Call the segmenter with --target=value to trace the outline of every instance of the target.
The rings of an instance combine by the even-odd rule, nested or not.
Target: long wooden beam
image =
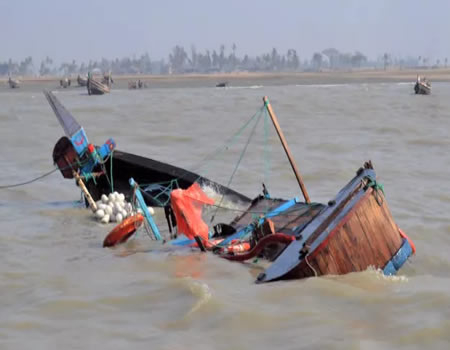
[[[288,146],[286,140],[278,122],[277,118],[270,104],[269,100],[266,95],[263,99],[265,107],[266,107],[269,114],[279,137],[286,154],[293,170],[303,195],[306,203],[310,203],[311,202],[305,186],[303,182],[302,178],[295,162]]]

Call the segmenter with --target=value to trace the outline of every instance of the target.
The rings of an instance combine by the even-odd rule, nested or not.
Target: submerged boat
[[[417,76],[417,80],[414,87],[415,94],[419,94],[428,95],[431,93],[431,85],[429,81],[424,77],[422,78],[419,76]]]
[[[148,226],[152,227],[155,239],[162,240],[150,216],[146,214],[146,205],[161,206],[167,209],[166,214],[172,245],[199,247],[203,251],[210,251],[227,260],[243,262],[257,258],[264,261],[265,270],[258,275],[255,283],[262,283],[288,279],[296,279],[333,274],[337,275],[366,270],[372,267],[380,270],[387,275],[394,275],[415,251],[414,244],[399,228],[392,217],[384,193],[383,186],[378,182],[371,161],[366,162],[332,200],[325,204],[311,202],[302,179],[269,101],[265,96],[263,109],[271,118],[304,197],[304,202],[298,198],[286,199],[272,198],[263,185],[263,193],[251,201],[245,196],[199,175],[165,163],[116,150],[114,141],[110,139],[101,148],[89,144],[84,130],[61,104],[52,93],[45,91],[45,95],[66,133],[56,144],[53,153],[53,159],[65,178],[83,179],[94,200],[100,199],[101,194],[107,194],[115,190],[126,193],[128,200],[137,200],[144,211]],[[211,187],[228,199],[247,206],[245,210],[238,210],[240,214],[230,221],[222,220],[210,227],[203,221],[202,206],[207,205],[221,207],[213,198],[208,197],[205,187]],[[133,217],[128,226],[115,228],[105,240],[104,247],[123,242],[133,234]],[[174,227],[181,236],[172,235]]]
[[[87,86],[87,82],[88,80],[86,76],[86,78],[84,77],[80,77],[82,76],[78,75],[77,80],[78,85],[82,87]]]
[[[10,88],[15,89],[13,88],[18,88],[20,87],[20,83],[19,80],[15,79],[11,79],[10,75],[8,78],[8,83],[10,87]]]
[[[100,82],[94,79],[92,75],[89,72],[86,87],[87,85],[87,90],[89,95],[102,95],[110,92],[110,88],[112,81],[112,80],[109,74],[105,79],[105,76],[103,77],[102,82]]]
[[[236,202],[249,203],[250,199],[244,195],[197,174],[175,166],[155,160],[115,149],[115,143],[113,139],[108,139],[103,146],[97,147],[89,144],[85,131],[52,93],[48,91],[43,92],[67,135],[59,139],[54,148],[53,155],[54,163],[58,165],[64,178],[74,178],[74,171],[81,176],[90,194],[95,201],[99,200],[102,194],[108,194],[115,191],[127,194],[128,199],[133,195],[129,185],[129,179],[133,178],[143,186],[142,193],[148,205],[163,207],[168,205],[170,190],[177,188],[187,188],[195,182],[199,183],[203,188],[207,188],[225,196],[229,201]]]
[[[268,110],[301,188],[305,201],[303,202],[296,198],[290,200],[272,199],[267,192],[255,198],[247,209],[230,222],[217,224],[212,230],[207,230],[200,214],[189,206],[189,198],[195,198],[195,202],[202,201],[206,205],[212,203],[206,198],[194,193],[199,189],[191,188],[180,206],[177,202],[183,197],[183,193],[177,193],[172,199],[172,207],[179,227],[178,232],[187,235],[188,241],[178,240],[174,244],[199,246],[203,250],[211,250],[223,258],[241,262],[256,258],[262,258],[271,263],[257,278],[256,282],[261,283],[287,279],[295,279],[332,274],[337,275],[366,270],[371,267],[381,270],[386,275],[394,275],[415,251],[414,244],[399,228],[393,219],[385,198],[383,187],[377,182],[376,174],[370,161],[358,170],[355,177],[345,186],[327,204],[311,203],[300,175],[267,98],[263,101]],[[192,207],[199,205],[193,202]]]

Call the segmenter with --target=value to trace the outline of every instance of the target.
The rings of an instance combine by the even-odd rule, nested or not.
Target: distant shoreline
[[[155,82],[163,84],[168,84],[180,82],[187,83],[191,81],[210,83],[228,82],[231,86],[235,82],[240,82],[257,83],[263,81],[276,81],[278,85],[283,83],[306,84],[347,83],[371,83],[394,82],[415,82],[417,75],[425,76],[432,82],[450,82],[450,68],[441,68],[439,69],[423,69],[419,70],[407,69],[369,70],[337,71],[305,72],[244,72],[201,74],[200,73],[184,74],[162,75],[113,75],[113,79],[117,81],[130,81],[140,79],[146,82]],[[35,77],[19,77],[13,77],[20,80],[23,84],[30,83],[60,82],[61,76]],[[8,78],[1,78],[0,82],[7,82]],[[76,85],[76,75],[71,77]]]

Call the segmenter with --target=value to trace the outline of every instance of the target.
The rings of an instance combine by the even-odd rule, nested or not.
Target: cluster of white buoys
[[[101,199],[97,203],[97,210],[95,213],[96,218],[103,223],[115,222],[119,223],[126,218],[135,214],[133,207],[130,203],[125,200],[125,195],[121,193],[115,192],[108,195],[102,194]],[[148,207],[150,214],[153,215],[154,211],[152,207]],[[137,212],[141,212],[141,209],[137,209]]]

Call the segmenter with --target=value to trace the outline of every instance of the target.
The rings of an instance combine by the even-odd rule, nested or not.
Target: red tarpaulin
[[[184,234],[188,238],[193,240],[195,236],[199,236],[204,242],[208,241],[209,236],[208,235],[209,229],[207,224],[202,220],[202,208],[204,204],[214,205],[214,200],[206,195],[198,184],[195,183],[185,190],[179,189],[171,191],[171,205],[175,215],[179,232]]]

